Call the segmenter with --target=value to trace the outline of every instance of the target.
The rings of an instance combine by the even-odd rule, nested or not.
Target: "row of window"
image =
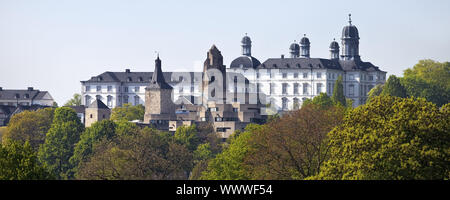
[[[125,104],[129,103],[129,98],[131,98],[127,95],[124,95],[123,97],[119,95],[117,99],[118,100],[117,105]],[[106,105],[109,107],[113,107],[113,96],[109,95],[108,95],[106,99]],[[91,101],[92,101],[92,97],[88,95],[86,95],[85,98],[86,105],[90,105]],[[135,97],[134,95],[134,105],[139,105],[140,103],[140,97],[136,95]],[[105,102],[102,96],[100,95],[96,95],[96,99],[100,100],[103,102]]]
[[[307,95],[309,95],[310,86],[311,85],[307,83],[303,83],[300,87],[300,84],[298,83],[294,83],[293,86],[293,93],[294,95],[299,94],[299,87],[303,88],[302,89],[302,94]],[[282,83],[282,93],[283,95],[287,95],[288,94],[288,90],[289,84],[287,83]],[[317,83],[316,86],[316,94],[319,94],[323,92],[323,84],[321,83]],[[276,84],[272,83],[270,85],[270,95],[275,94],[275,85]],[[259,93],[259,83],[257,86]]]
[[[123,86],[123,90],[124,92],[128,92],[131,91],[134,87],[134,92],[140,92],[140,87],[138,86],[129,87],[125,86],[124,88]],[[101,92],[102,90],[102,86],[96,86],[95,88],[96,90],[94,91],[98,92]],[[113,86],[107,86],[107,92],[112,92],[113,90]],[[90,92],[91,90],[91,86],[85,86],[85,90],[86,92]],[[117,87],[119,88],[119,92],[121,92],[121,87]]]

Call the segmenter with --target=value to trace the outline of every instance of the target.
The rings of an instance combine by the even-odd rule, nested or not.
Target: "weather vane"
[[[352,25],[351,22],[352,24],[351,14],[349,14],[349,24]]]

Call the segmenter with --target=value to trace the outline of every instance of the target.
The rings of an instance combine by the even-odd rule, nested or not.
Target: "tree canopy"
[[[52,123],[53,118],[54,110],[53,108],[47,108],[34,111],[25,111],[21,113],[14,115],[11,119],[9,123],[3,136],[3,141],[11,140],[20,141],[23,145],[27,140],[35,152],[39,149],[39,145],[44,144],[46,134],[50,128]]]
[[[381,93],[381,95],[388,95],[397,97],[406,98],[407,97],[407,93],[406,90],[400,82],[400,79],[395,76],[396,75],[391,75],[388,79],[386,83],[384,84],[383,89]]]
[[[121,120],[128,121],[138,120],[142,121],[144,120],[145,108],[143,105],[138,105],[134,106],[130,104],[123,104],[123,106],[121,107],[116,107],[112,109],[111,117],[110,119],[114,121],[123,121]]]
[[[80,135],[84,128],[79,119],[76,113],[73,109],[66,107],[61,107],[56,109],[51,127],[48,132],[44,144],[40,148],[38,154],[39,160],[53,174],[59,179],[69,179],[73,177],[73,173],[71,171],[74,167],[69,161],[70,157],[72,157],[75,145],[79,140]]]
[[[82,105],[82,99],[81,94],[75,93],[73,96],[73,98],[67,101],[64,105],[65,106],[78,106]]]
[[[51,179],[53,178],[49,172],[39,163],[35,152],[32,148],[28,141],[23,144],[21,142],[7,139],[4,144],[0,145],[0,180],[40,180]]]
[[[356,108],[347,115],[343,123],[329,133],[330,158],[321,169],[320,174],[312,179],[331,179],[335,180],[348,179],[380,179],[384,180],[437,179],[448,179],[450,175],[450,131],[450,105],[446,105],[441,109],[423,99],[403,98],[388,96],[380,96],[375,98],[367,104]]]

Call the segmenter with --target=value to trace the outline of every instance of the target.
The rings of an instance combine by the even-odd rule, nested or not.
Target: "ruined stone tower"
[[[204,63],[203,73],[202,88],[202,103],[207,105],[207,102],[212,101],[222,104],[225,103],[226,97],[226,68],[223,64],[223,57],[220,52],[214,44],[207,54],[207,58]]]

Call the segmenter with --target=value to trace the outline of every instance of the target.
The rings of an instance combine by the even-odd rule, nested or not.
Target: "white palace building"
[[[348,99],[352,99],[355,106],[365,104],[369,91],[378,84],[383,84],[386,80],[386,72],[369,62],[362,61],[359,54],[359,33],[357,27],[353,25],[350,17],[349,24],[343,28],[341,40],[341,48],[338,42],[333,41],[330,46],[330,58],[310,58],[310,40],[305,36],[297,43],[290,44],[290,56],[286,57],[270,58],[262,63],[251,55],[252,40],[246,35],[242,40],[242,56],[234,59],[226,70],[228,92],[262,94],[261,104],[270,104],[274,110],[279,112],[298,109],[304,100],[313,98],[321,93],[332,95],[335,82],[339,76],[343,76],[344,94]],[[88,105],[96,99],[100,99],[110,108],[120,106],[126,103],[136,105],[145,103],[145,88],[149,85],[153,72],[133,72],[128,69],[122,72],[105,72],[86,81],[81,81],[82,87],[83,105]],[[174,101],[189,101],[193,103],[201,96],[202,73],[199,68],[199,72],[188,72],[184,73],[174,72],[163,72],[166,82],[173,87],[173,93]],[[245,80],[245,86],[238,86],[235,80]]]

